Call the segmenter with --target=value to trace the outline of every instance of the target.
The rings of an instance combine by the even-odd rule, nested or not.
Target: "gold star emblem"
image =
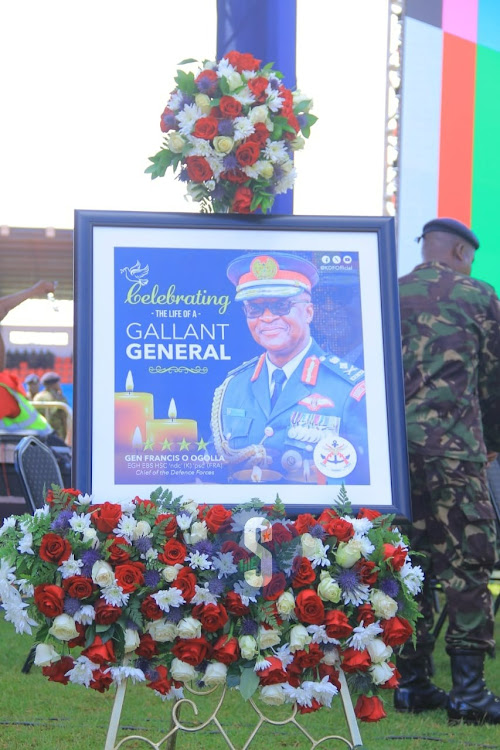
[[[145,443],[144,446],[144,450],[152,450],[154,446],[154,443],[152,439],[151,438],[147,438]]]
[[[162,451],[166,450],[170,450],[171,448],[172,443],[166,438],[165,438],[162,444],[161,449]]]
[[[187,439],[183,438],[180,444],[179,449],[180,450],[188,450],[189,448],[190,443],[185,440]]]
[[[199,451],[205,450],[207,446],[207,443],[201,437],[200,441],[197,442],[198,450]]]

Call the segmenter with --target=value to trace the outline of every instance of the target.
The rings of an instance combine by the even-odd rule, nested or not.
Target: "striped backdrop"
[[[400,144],[400,184],[398,218],[398,262],[400,275],[408,272],[420,259],[420,246],[413,241],[430,218],[449,216],[461,220],[473,228],[482,243],[473,267],[473,276],[489,281],[500,293],[500,0],[407,0],[404,27],[402,106]]]

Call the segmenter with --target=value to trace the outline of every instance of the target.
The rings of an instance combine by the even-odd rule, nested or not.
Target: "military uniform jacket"
[[[485,462],[487,450],[500,451],[500,304],[494,289],[490,285],[456,272],[441,263],[431,262],[419,265],[409,274],[400,279],[400,296],[407,430],[410,452],[436,456],[446,456],[461,460]]]
[[[292,374],[272,410],[265,353],[230,372],[220,388],[216,390],[212,414],[212,429],[216,446],[221,437],[231,451],[242,451],[249,446],[261,445],[265,446],[268,468],[282,476],[280,481],[358,484],[369,482],[366,423],[364,371],[332,355],[328,355],[313,341],[304,358]],[[338,450],[338,440],[328,456],[319,457],[316,448],[323,440],[327,432],[347,441],[347,451]],[[335,461],[343,462],[348,473],[336,479]],[[323,459],[335,470],[324,473],[318,470],[317,466]]]

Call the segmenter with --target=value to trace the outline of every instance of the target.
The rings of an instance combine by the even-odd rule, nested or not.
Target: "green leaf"
[[[195,59],[193,58],[187,58],[178,63],[178,65],[182,65],[191,63],[195,63],[199,62]]]
[[[244,700],[249,700],[255,692],[259,684],[259,678],[256,672],[251,668],[244,668],[242,672],[240,683],[240,693]]]
[[[180,91],[189,94],[195,94],[198,90],[195,81],[194,75],[192,72],[186,73],[181,70],[177,71],[178,75],[174,78],[177,84]]]
[[[227,80],[224,76],[219,79],[219,86],[221,91],[223,95],[228,95],[230,94],[230,90],[229,85]]]

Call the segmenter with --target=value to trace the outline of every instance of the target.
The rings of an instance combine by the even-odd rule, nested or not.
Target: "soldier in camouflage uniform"
[[[470,278],[471,266],[480,241],[466,226],[452,219],[437,219],[424,225],[422,254],[424,262],[400,280],[400,295],[408,445],[410,458],[413,524],[410,534],[412,548],[427,554],[421,561],[426,573],[426,587],[421,604],[422,617],[417,626],[417,650],[406,647],[397,662],[402,678],[394,697],[396,708],[417,711],[447,706],[449,719],[476,722],[500,723],[500,700],[485,688],[483,670],[485,653],[494,653],[494,620],[488,583],[496,560],[495,515],[486,482],[487,451],[500,451],[500,303],[491,285]],[[447,600],[449,621],[445,645],[451,660],[453,687],[449,697],[430,682],[433,616],[428,581],[432,575],[440,582]]]

